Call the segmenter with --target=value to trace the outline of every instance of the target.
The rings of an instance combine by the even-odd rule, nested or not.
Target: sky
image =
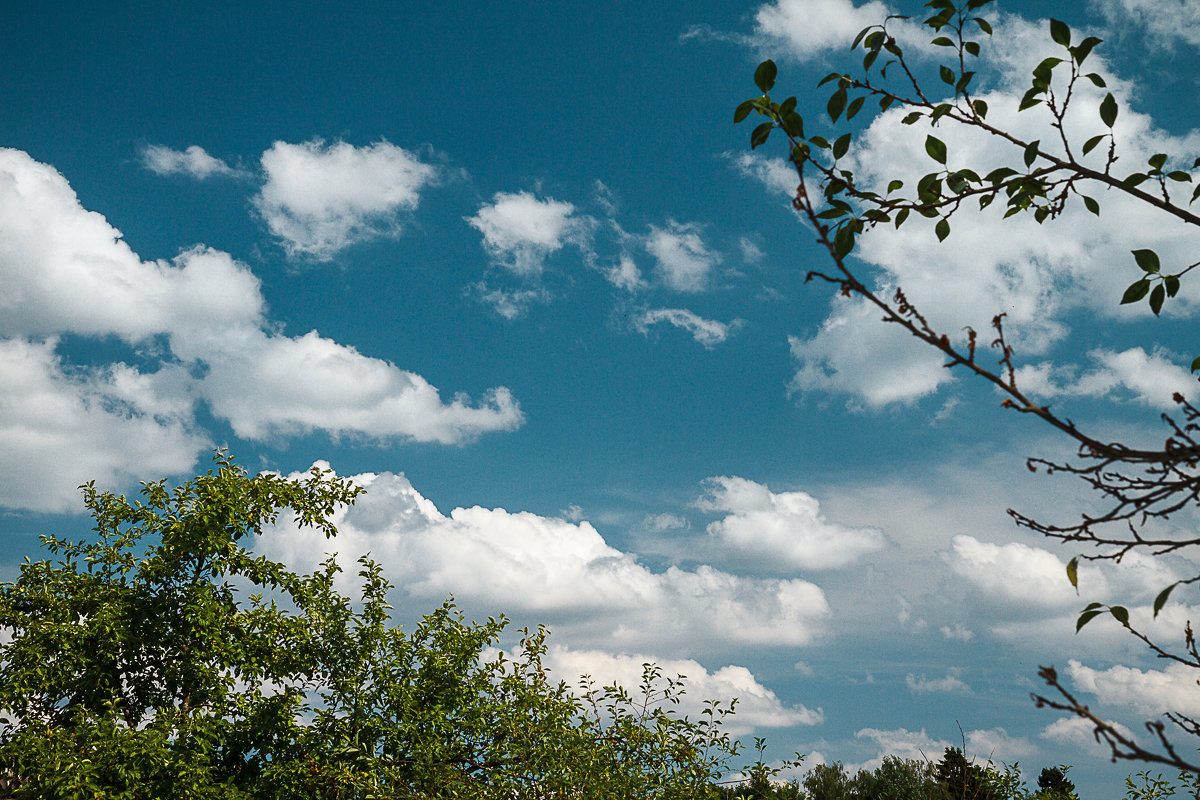
[[[937,759],[948,744],[1028,771],[1064,762],[1086,798],[1118,797],[1127,766],[1111,766],[1083,727],[1032,706],[1038,664],[1054,664],[1086,701],[1132,728],[1168,708],[1199,711],[1193,675],[1156,663],[1110,619],[1072,633],[1085,602],[1123,602],[1143,621],[1159,588],[1196,570],[1188,557],[1081,567],[1078,596],[1064,577],[1074,551],[1015,528],[1005,509],[1066,521],[1090,503],[1084,487],[1025,470],[1026,456],[1069,457],[1070,443],[999,406],[1000,396],[954,372],[858,302],[803,279],[828,263],[788,201],[796,186],[778,142],[750,152],[748,125],[733,126],[733,107],[755,94],[753,67],[770,56],[812,131],[828,126],[820,77],[856,66],[848,47],[858,30],[918,4],[821,0],[569,3],[265,3],[5,5],[0,63],[0,578],[12,579],[45,532],[87,536],[79,483],[132,493],[140,480],[183,479],[209,467],[212,448],[225,447],[248,469],[300,474],[317,462],[367,487],[331,544],[283,524],[264,533],[259,550],[307,569],[331,546],[347,566],[369,551],[392,580],[398,619],[409,624],[451,594],[470,616],[549,625],[555,673],[635,683],[644,660],[688,677],[690,709],[706,698],[739,698],[736,733],[768,737],[769,755],[874,767],[885,754]],[[864,237],[854,261],[877,288],[901,287],[941,330],[982,329],[1005,311],[1024,386],[1100,437],[1156,443],[1174,390],[1197,396],[1190,376],[1200,285],[1189,281],[1160,317],[1116,301],[1138,273],[1128,250],[1153,246],[1166,263],[1190,264],[1196,234],[1110,192],[1098,217],[1076,207],[1043,226],[988,211],[963,217],[943,244],[920,222]],[[1124,165],[1164,151],[1185,168],[1200,154],[1195,88],[1200,7],[1194,0],[995,3],[977,82],[994,118],[1029,138],[1052,137],[1044,112],[1014,113],[1033,65],[1050,52],[1049,16],[1104,39],[1091,61],[1122,106],[1115,132]],[[910,180],[933,168],[921,147],[928,129],[864,110],[847,161],[865,181]],[[999,144],[942,128],[952,159],[971,164],[1020,162]],[[1150,628],[1174,643],[1197,598],[1180,589]],[[1082,89],[1069,126],[1082,137],[1097,131],[1100,90]],[[919,68],[935,76],[932,50],[901,24]]]

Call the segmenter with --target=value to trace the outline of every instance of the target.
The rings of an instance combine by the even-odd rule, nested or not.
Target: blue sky
[[[1014,529],[1004,509],[1055,513],[1087,501],[1081,487],[1028,474],[1026,455],[1066,455],[1068,445],[998,407],[999,397],[958,377],[858,306],[802,281],[822,256],[788,203],[789,172],[772,146],[751,153],[731,110],[756,92],[749,77],[764,56],[780,62],[780,85],[816,125],[825,95],[811,88],[828,70],[852,68],[845,51],[858,29],[911,6],[829,0],[681,4],[304,4],[227,3],[183,8],[106,3],[18,5],[4,10],[0,182],[0,575],[11,576],[43,531],[86,532],[76,486],[86,480],[127,492],[139,481],[203,470],[212,447],[227,446],[246,467],[300,472],[319,460],[369,486],[334,544],[347,561],[369,549],[397,583],[396,606],[409,621],[451,593],[472,613],[551,625],[558,672],[632,681],[647,658],[690,676],[693,698],[740,696],[742,729],[769,736],[773,752],[872,766],[884,752],[937,755],[963,733],[973,754],[1032,767],[1070,762],[1087,797],[1116,797],[1120,778],[1082,732],[1031,706],[1037,664],[1054,663],[1126,725],[1196,701],[1191,677],[1160,669],[1111,624],[1072,635],[1075,613],[1091,598],[1146,608],[1159,588],[1194,565],[1136,561],[1083,574],[1083,597],[1072,594],[1062,571],[1073,552]],[[1160,320],[1116,302],[1133,274],[1128,249],[1150,246],[1185,259],[1194,239],[1142,209],[1108,198],[1099,220],[1080,210],[1044,227],[980,213],[941,245],[919,225],[863,240],[861,267],[882,287],[901,285],[941,328],[979,327],[1006,310],[1026,387],[1107,435],[1154,441],[1172,390],[1193,391],[1187,372],[1200,291],[1188,284]],[[1117,134],[1131,165],[1160,150],[1189,165],[1200,152],[1192,96],[1200,7],[1100,0],[1092,3],[1002,3],[989,12],[998,30],[979,77],[1002,115],[1050,44],[1047,16],[1106,39],[1094,58],[1123,106]],[[927,172],[922,132],[864,116],[851,158],[864,176]],[[318,543],[282,528],[266,535],[262,549],[304,567],[317,561]],[[952,153],[1016,161],[993,144],[945,134]],[[1193,606],[1177,592],[1160,629],[1173,635]],[[1047,121],[1033,112],[1002,118],[1029,134]]]

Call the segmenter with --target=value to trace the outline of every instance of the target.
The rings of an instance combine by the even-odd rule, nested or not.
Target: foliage
[[[170,490],[163,482],[144,484],[138,501],[84,487],[86,503],[95,520],[95,541],[42,537],[51,558],[23,564],[17,581],[0,585],[0,629],[12,635],[0,648],[0,708],[7,711],[0,734],[0,770],[20,798],[208,799],[317,798],[705,797],[739,747],[721,728],[733,706],[709,703],[699,721],[675,712],[684,685],[648,664],[637,692],[585,681],[575,690],[546,678],[546,630],[525,631],[517,653],[492,655],[506,622],[469,623],[449,601],[408,634],[390,622],[389,586],[376,562],[360,558],[361,596],[354,601],[335,590],[338,568],[332,559],[307,576],[251,552],[254,537],[286,511],[299,523],[335,535],[329,516],[360,489],[316,467],[301,481],[265,474],[250,476],[220,452],[213,470]]]
[[[802,119],[795,96],[779,102],[770,96],[779,72],[773,60],[758,65],[753,79],[761,94],[740,104],[733,115],[736,124],[754,114],[764,118],[750,133],[751,149],[765,145],[775,131],[782,133],[798,179],[793,205],[810,226],[832,266],[808,272],[808,279],[830,283],[842,296],[862,298],[889,321],[944,355],[947,367],[966,370],[994,386],[1004,397],[1003,406],[1047,424],[1078,445],[1078,460],[1066,464],[1030,458],[1030,470],[1075,475],[1101,496],[1103,509],[1071,523],[1046,523],[1009,510],[1017,524],[1084,550],[1067,565],[1068,580],[1077,586],[1079,559],[1119,561],[1134,551],[1157,557],[1200,545],[1195,535],[1162,533],[1156,524],[1200,504],[1200,410],[1176,393],[1179,419],[1164,417],[1169,435],[1161,449],[1146,449],[1090,435],[1066,417],[1034,401],[1018,384],[1014,350],[1005,337],[1003,312],[991,319],[998,362],[991,367],[975,357],[980,334],[970,326],[962,336],[938,330],[898,287],[890,298],[865,283],[851,257],[860,238],[883,224],[898,228],[924,217],[939,240],[948,239],[955,216],[972,205],[1003,207],[1005,218],[1023,215],[1051,225],[1069,205],[1079,204],[1090,213],[1102,214],[1098,194],[1123,195],[1161,213],[1164,220],[1200,227],[1200,217],[1190,206],[1200,195],[1200,158],[1189,164],[1170,154],[1157,153],[1128,175],[1116,170],[1122,156],[1115,130],[1121,107],[1100,74],[1084,66],[1100,39],[1078,38],[1064,21],[1050,20],[1047,45],[1054,51],[1034,68],[1018,112],[1043,115],[1048,134],[1039,139],[1025,138],[990,118],[987,102],[974,94],[977,61],[993,27],[982,14],[992,0],[928,0],[923,25],[933,33],[930,50],[948,56],[934,71],[936,91],[921,76],[927,73],[909,58],[891,30],[899,16],[861,30],[851,48],[863,51],[861,70],[831,73],[819,82],[829,93],[823,118]],[[862,182],[847,165],[856,132],[852,123],[869,101],[902,118],[902,124],[929,126],[923,147],[933,169],[911,186],[887,175]],[[1148,761],[1200,775],[1200,763],[1172,743],[1167,730],[1200,737],[1200,721],[1176,711],[1146,725],[1152,741],[1145,744],[1090,710],[1063,686],[1052,666],[1040,670],[1051,696],[1033,695],[1037,704],[1085,719],[1115,758]],[[1125,256],[1138,275],[1119,300],[1121,304],[1146,302],[1156,316],[1178,293],[1183,278],[1200,264],[1167,263],[1151,248],[1139,248]],[[1200,656],[1190,624],[1183,630],[1183,648],[1169,650],[1136,626],[1126,606],[1091,603],[1079,616],[1077,630],[1099,615],[1110,616],[1162,658],[1200,670]],[[1000,163],[974,163],[948,146],[942,130],[953,126],[1009,145],[1010,158]],[[1102,92],[1093,110],[1094,129],[1080,142],[1067,122],[1068,111]],[[1198,574],[1163,587],[1152,607],[1157,617],[1174,589],[1200,581]]]

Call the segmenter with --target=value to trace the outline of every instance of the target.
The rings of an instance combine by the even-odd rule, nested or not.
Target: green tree
[[[732,707],[711,702],[697,722],[674,713],[683,685],[650,665],[634,693],[585,681],[575,690],[549,679],[543,664],[546,630],[525,631],[516,654],[491,656],[506,622],[468,623],[449,601],[408,634],[392,623],[386,599],[390,587],[376,562],[360,558],[361,596],[352,600],[335,591],[335,561],[306,576],[252,552],[254,537],[284,513],[333,537],[332,511],[354,500],[359,488],[316,468],[303,480],[248,474],[222,453],[211,471],[172,489],[162,482],[144,484],[138,501],[84,487],[97,534],[91,542],[42,537],[51,558],[23,563],[17,581],[0,584],[0,629],[11,635],[0,647],[0,770],[18,798],[210,799],[315,798],[707,797],[739,746],[721,728]]]
[[[977,63],[993,29],[983,13],[992,0],[928,0],[923,25],[931,35],[931,52],[947,55],[931,69],[910,59],[892,31],[900,18],[891,17],[861,31],[851,47],[862,52],[861,67],[829,73],[819,84],[829,94],[822,113],[803,119],[797,98],[773,99],[778,67],[770,60],[757,67],[753,77],[760,94],[740,104],[733,113],[736,124],[755,114],[761,120],[750,133],[751,149],[765,145],[775,131],[781,133],[798,182],[793,202],[828,256],[828,266],[810,271],[807,279],[830,284],[841,296],[861,298],[889,322],[942,354],[948,367],[966,371],[991,384],[1004,396],[1003,406],[1049,426],[1078,445],[1078,459],[1064,464],[1030,458],[1030,470],[1077,476],[1100,496],[1102,507],[1071,522],[1044,522],[1010,509],[1016,524],[1079,548],[1067,568],[1067,580],[1077,585],[1079,559],[1118,561],[1134,551],[1153,556],[1183,552],[1200,544],[1200,537],[1162,532],[1161,523],[1177,513],[1196,509],[1200,495],[1200,410],[1176,393],[1177,417],[1164,417],[1168,434],[1162,448],[1144,448],[1090,433],[1026,393],[1018,381],[1015,353],[1005,333],[1003,312],[991,319],[996,364],[976,355],[982,336],[970,326],[961,333],[940,330],[900,289],[877,290],[853,257],[860,239],[881,226],[931,225],[933,237],[946,241],[959,218],[995,203],[1007,217],[1029,215],[1040,224],[1054,224],[1069,205],[1101,215],[1099,196],[1121,195],[1161,214],[1164,222],[1200,227],[1200,217],[1190,206],[1200,195],[1200,161],[1157,152],[1129,172],[1115,128],[1121,107],[1101,76],[1084,65],[1101,40],[1077,35],[1061,20],[1049,21],[1046,58],[1036,64],[1018,108],[1021,114],[1041,114],[1046,132],[1039,138],[1017,133],[990,117],[987,102],[977,94]],[[1034,695],[1035,703],[1085,719],[1116,758],[1146,761],[1200,775],[1194,747],[1175,747],[1171,735],[1200,736],[1200,721],[1176,711],[1148,724],[1150,742],[1141,741],[1093,712],[1064,686],[1052,666],[1038,672],[1051,691]],[[907,125],[929,127],[923,144],[932,170],[909,186],[898,175],[855,176],[849,158],[869,104]],[[1199,263],[1167,263],[1151,248],[1117,254],[1137,276],[1119,299],[1120,303],[1146,303],[1157,316]],[[1165,647],[1136,626],[1125,606],[1091,603],[1081,612],[1076,630],[1101,614],[1111,616],[1159,657],[1200,670],[1200,657],[1190,625],[1183,632],[1183,647]],[[975,163],[946,144],[952,127],[1008,144],[1010,156],[996,163]],[[1077,139],[1074,133],[1080,102],[1093,103],[1094,130]],[[1156,617],[1175,589],[1200,581],[1197,574],[1164,586],[1152,606]]]

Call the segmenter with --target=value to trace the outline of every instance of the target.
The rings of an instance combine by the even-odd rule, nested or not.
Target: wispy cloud
[[[243,178],[251,175],[246,171],[232,168],[224,161],[211,155],[200,146],[192,145],[181,151],[162,145],[152,144],[144,147],[141,152],[143,166],[159,175],[184,175],[201,180],[213,177],[230,177]]]
[[[636,329],[644,335],[652,325],[664,322],[687,331],[700,344],[709,349],[725,341],[731,333],[743,324],[740,319],[727,323],[705,319],[686,309],[674,308],[646,309],[635,316],[633,321]]]

